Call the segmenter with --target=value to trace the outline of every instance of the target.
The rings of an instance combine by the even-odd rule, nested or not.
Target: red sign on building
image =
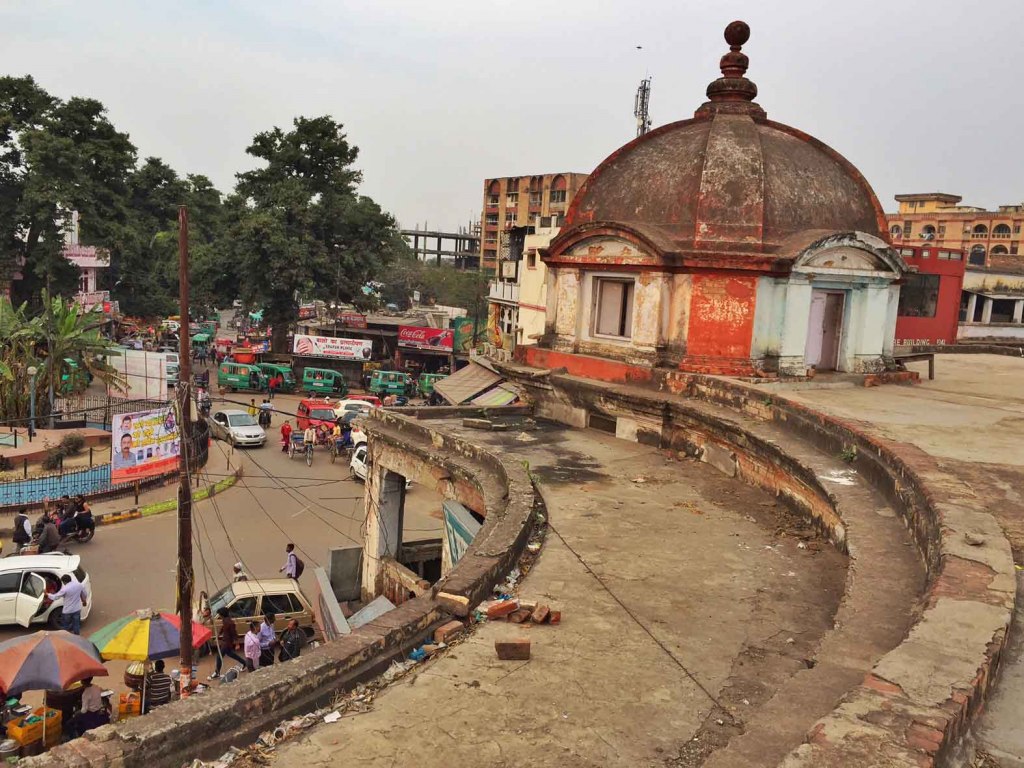
[[[453,352],[454,332],[450,329],[441,329],[413,326],[399,326],[398,345],[403,347]]]
[[[337,320],[343,325],[352,328],[363,329],[367,329],[367,320],[365,315],[357,312],[344,311],[337,314]]]
[[[965,267],[962,251],[930,245],[900,246],[900,252],[909,267],[917,267],[917,272],[907,272],[900,290],[895,336],[897,345],[956,344],[962,287]]]

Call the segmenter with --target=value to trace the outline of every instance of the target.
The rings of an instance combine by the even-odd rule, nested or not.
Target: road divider
[[[152,503],[119,512],[100,513],[95,515],[96,525],[106,525],[138,519],[176,510],[177,506],[177,497],[166,500]],[[226,490],[236,484],[243,474],[243,470],[240,465],[232,474],[217,482],[194,491],[192,497],[194,502],[202,501]]]

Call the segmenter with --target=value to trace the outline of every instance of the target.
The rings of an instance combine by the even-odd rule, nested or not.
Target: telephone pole
[[[193,455],[190,391],[192,382],[191,372],[188,251],[188,207],[182,204],[179,208],[179,284],[180,306],[179,349],[178,416],[182,439],[180,443],[178,505],[178,543],[177,590],[180,631],[181,695],[185,697],[193,684],[192,602],[193,586],[191,509],[192,505],[191,483],[189,473]]]

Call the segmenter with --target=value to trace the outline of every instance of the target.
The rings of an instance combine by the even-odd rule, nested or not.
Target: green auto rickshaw
[[[377,370],[372,373],[369,389],[371,393],[381,396],[391,395],[402,396],[407,396],[415,391],[415,384],[411,376],[404,372]]]
[[[290,366],[281,364],[271,363],[259,363],[257,365],[261,370],[268,380],[278,375],[282,376],[283,382],[278,391],[286,393],[293,393],[296,389],[297,381]]]
[[[431,373],[422,373],[419,377],[417,384],[420,395],[425,398],[429,397],[434,391],[434,386],[437,381],[447,378],[447,374]]]
[[[305,368],[303,372],[302,391],[308,393],[318,395],[334,395],[343,396],[348,393],[347,381],[341,372],[328,369]]]
[[[217,382],[220,390],[260,392],[266,390],[267,378],[257,365],[231,362],[224,362],[218,367]]]

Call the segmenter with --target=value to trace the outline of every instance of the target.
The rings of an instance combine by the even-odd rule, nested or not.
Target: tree
[[[359,151],[349,144],[340,124],[329,117],[295,118],[293,130],[286,132],[278,128],[257,135],[246,152],[264,162],[263,167],[238,175],[237,194],[228,204],[229,234],[225,248],[238,268],[240,292],[247,304],[264,306],[264,316],[273,327],[273,350],[283,352],[288,326],[296,316],[298,296],[345,301],[356,299],[366,281],[383,273],[406,248],[394,219],[369,198],[355,193],[362,174],[353,167]]]
[[[30,77],[0,77],[0,285],[6,288],[19,270],[24,278],[12,284],[14,295],[35,304],[44,286],[49,292],[72,291],[77,287],[77,270],[62,256],[63,228],[72,211],[79,211],[83,238],[99,242],[111,238],[124,221],[127,180],[135,164],[135,149],[126,135],[117,131],[107,118],[102,104],[92,99],[76,98],[62,101],[49,95]]]
[[[30,415],[30,367],[36,367],[36,413],[39,418],[48,417],[53,398],[61,392],[63,377],[72,373],[72,367],[69,361],[118,389],[123,385],[114,369],[107,364],[103,356],[112,353],[112,343],[99,332],[104,319],[101,311],[84,312],[78,305],[44,293],[41,297],[42,313],[35,317],[29,317],[26,302],[15,307],[7,297],[0,297],[0,421],[26,421]]]

